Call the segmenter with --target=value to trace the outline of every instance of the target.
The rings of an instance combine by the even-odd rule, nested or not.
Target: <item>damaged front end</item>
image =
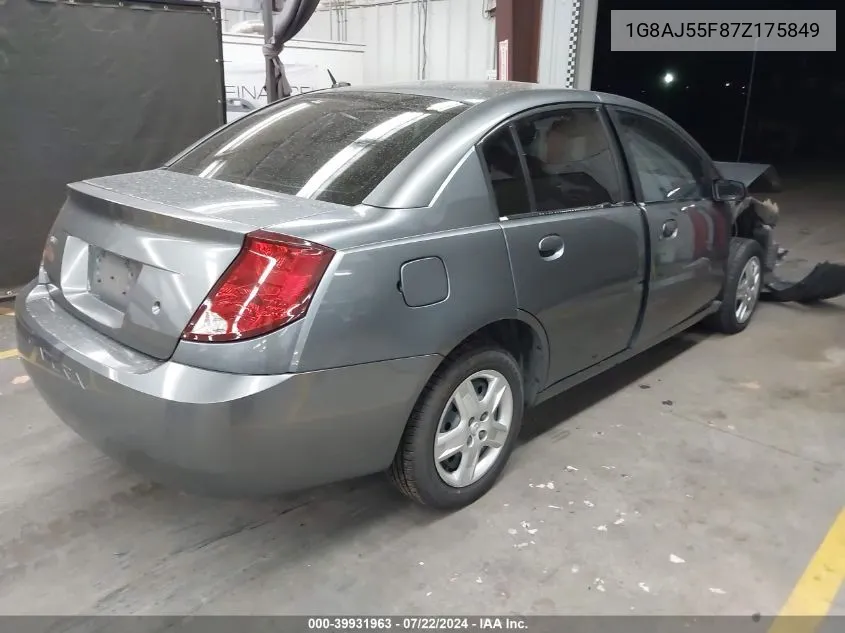
[[[747,196],[734,208],[733,236],[755,239],[763,247],[764,257],[763,299],[776,302],[812,303],[829,299],[845,294],[845,264],[826,262],[818,263],[807,274],[800,271],[784,275],[780,266],[789,251],[781,246],[774,238],[774,229],[779,219],[779,206],[763,195],[781,191],[782,187],[780,179],[772,166],[764,164],[718,162],[717,166],[723,178],[743,182],[747,189]]]

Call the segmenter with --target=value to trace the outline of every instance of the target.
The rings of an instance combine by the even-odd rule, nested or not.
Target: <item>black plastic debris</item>
[[[802,279],[798,281],[790,281],[782,279],[773,274],[767,282],[763,296],[767,301],[780,302],[814,303],[837,297],[845,293],[845,265],[825,261],[818,264]]]

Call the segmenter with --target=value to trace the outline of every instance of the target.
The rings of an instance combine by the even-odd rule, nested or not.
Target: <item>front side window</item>
[[[529,175],[536,199],[537,212],[589,207],[618,202],[622,199],[619,175],[608,137],[597,110],[593,108],[572,108],[554,112],[535,115],[517,122],[515,127],[524,152]]]
[[[618,117],[621,138],[626,147],[641,185],[644,202],[650,203],[703,198],[708,195],[710,183],[704,162],[683,139],[666,126],[650,118],[620,110]]]
[[[432,133],[468,107],[463,103],[421,96],[387,93],[345,92],[336,94],[302,95],[264,109],[230,124],[167,167],[174,171],[319,200],[353,206],[361,203],[389,173]]]

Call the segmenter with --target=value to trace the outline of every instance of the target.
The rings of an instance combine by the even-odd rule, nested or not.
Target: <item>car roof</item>
[[[641,109],[652,110],[646,104],[621,96],[603,92],[579,90],[550,85],[515,81],[462,81],[421,80],[409,82],[401,82],[348,87],[328,90],[327,92],[384,93],[413,95],[461,102],[471,106],[491,100],[508,101],[517,105],[521,102],[534,102],[538,96],[546,97],[549,103],[582,102],[591,102],[618,105],[626,105]]]
[[[458,163],[464,160],[483,136],[504,121],[529,110],[562,104],[601,104],[625,106],[650,114],[667,122],[677,129],[677,125],[661,113],[647,105],[622,96],[525,82],[496,81],[478,82],[462,81],[458,82],[424,80],[420,81],[339,88],[320,91],[331,93],[371,94],[375,99],[379,93],[411,95],[462,102],[470,106],[436,131],[411,152],[370,194],[364,201],[365,205],[386,208],[415,208],[428,206]]]
[[[509,81],[461,81],[421,80],[420,81],[400,82],[350,87],[345,89],[360,92],[392,93],[416,95],[440,99],[458,101],[471,104],[510,93],[540,89],[540,85],[532,83]]]

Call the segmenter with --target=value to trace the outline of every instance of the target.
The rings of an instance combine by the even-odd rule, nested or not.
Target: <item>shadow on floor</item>
[[[549,400],[530,410],[526,414],[520,439],[521,444],[529,442],[550,431],[576,415],[631,384],[639,382],[647,375],[692,348],[707,336],[696,329],[673,338]]]

